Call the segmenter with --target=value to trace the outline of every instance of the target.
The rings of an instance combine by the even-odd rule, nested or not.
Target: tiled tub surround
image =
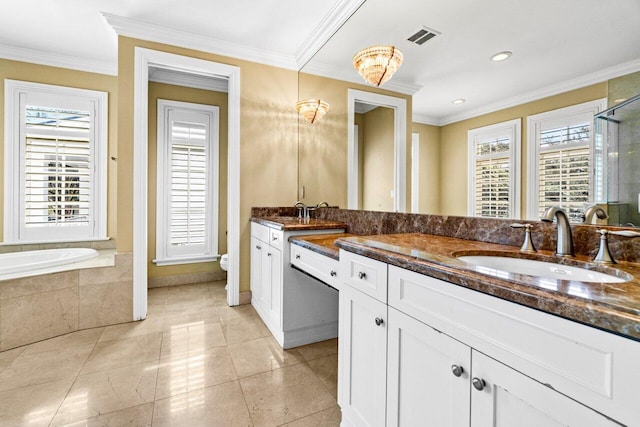
[[[111,254],[110,266],[79,269],[78,264],[63,267],[74,268],[66,271],[51,272],[34,276],[0,281],[0,352],[27,344],[79,330],[133,321],[132,254],[113,254],[114,250],[108,250]]]

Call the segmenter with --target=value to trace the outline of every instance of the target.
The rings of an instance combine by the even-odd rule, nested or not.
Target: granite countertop
[[[512,273],[498,272],[495,276],[481,273],[482,267],[476,267],[456,258],[461,255],[502,255],[551,261],[562,264],[583,266],[579,262],[590,262],[589,257],[561,258],[548,251],[540,251],[535,254],[520,253],[518,247],[416,233],[347,237],[339,238],[335,243],[339,248],[481,292],[572,320],[635,340],[640,341],[640,264],[623,262],[610,267],[592,264],[586,266],[591,269],[620,276],[634,276],[628,282],[607,284],[542,278]]]
[[[285,216],[275,216],[271,217],[252,217],[251,221],[264,225],[268,227],[280,230],[287,231],[313,230],[328,229],[346,229],[347,225],[342,222],[310,218],[306,219],[302,218]]]
[[[336,260],[339,260],[339,249],[335,244],[336,240],[340,238],[353,237],[357,235],[346,233],[340,233],[336,234],[327,234],[303,236],[293,236],[288,239],[291,243],[308,249]]]

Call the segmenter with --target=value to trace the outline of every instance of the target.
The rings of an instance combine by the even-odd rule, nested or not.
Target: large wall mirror
[[[299,72],[299,99],[321,98],[332,105],[328,114],[316,124],[299,121],[299,199],[310,205],[322,201],[351,209],[412,212],[445,215],[468,215],[470,181],[468,160],[470,156],[469,131],[519,119],[521,123],[521,145],[516,163],[521,171],[517,208],[508,215],[515,219],[530,219],[534,197],[530,190],[541,178],[529,168],[531,158],[563,138],[541,125],[541,134],[534,138],[528,125],[531,118],[578,105],[604,100],[607,109],[640,93],[640,29],[634,17],[640,16],[640,4],[635,0],[621,0],[614,5],[600,0],[543,1],[519,4],[516,9],[509,0],[443,2],[436,0],[365,0],[360,7]],[[639,222],[638,216],[620,217],[619,211],[639,212],[640,182],[630,183],[631,189],[612,191],[612,178],[632,176],[622,170],[640,162],[638,142],[620,143],[607,152],[611,130],[596,129],[595,119],[586,133],[582,124],[568,123],[567,135],[576,130],[592,150],[590,163],[582,172],[600,180],[584,185],[588,192],[584,205],[598,203],[611,210],[610,226]],[[361,49],[376,44],[396,45],[404,53],[404,63],[392,78],[379,89],[366,85],[350,63],[355,53]],[[406,130],[404,134],[403,159],[385,136],[399,131],[389,118],[389,106],[348,96],[352,92],[382,95],[406,101]],[[489,57],[505,49],[514,53],[507,61],[494,62]],[[637,130],[624,131],[619,138],[637,134]],[[575,144],[574,135],[564,139]],[[560,138],[546,144],[545,138]],[[625,147],[624,157],[616,148]],[[367,145],[373,131],[375,141]],[[612,161],[617,153],[622,161]],[[625,119],[631,125],[639,120]],[[557,204],[565,203],[561,194]]]

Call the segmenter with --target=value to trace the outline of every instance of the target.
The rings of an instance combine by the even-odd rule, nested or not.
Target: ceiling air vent
[[[431,29],[424,27],[418,31],[407,39],[409,41],[418,45],[422,45],[423,44],[437,35],[442,34],[439,32]]]

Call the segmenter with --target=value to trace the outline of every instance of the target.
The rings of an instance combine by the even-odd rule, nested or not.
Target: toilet
[[[220,261],[220,265],[223,271],[228,271],[228,254],[223,254],[221,257]],[[225,290],[228,290],[228,282],[225,286]]]

